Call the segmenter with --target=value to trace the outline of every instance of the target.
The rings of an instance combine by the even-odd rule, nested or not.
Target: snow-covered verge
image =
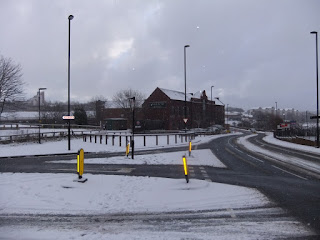
[[[0,195],[0,213],[3,214],[21,213],[19,214],[100,214],[123,213],[156,212],[188,211],[251,207],[258,207],[266,205],[268,201],[262,194],[255,190],[246,188],[192,179],[188,185],[184,179],[178,180],[174,179],[143,177],[117,176],[109,175],[96,175],[86,174],[85,176],[89,180],[85,183],[72,182],[77,178],[77,174],[53,174],[1,173],[0,178],[1,192],[5,193]]]
[[[188,151],[176,152],[156,154],[140,155],[136,155],[133,160],[124,156],[120,157],[102,158],[96,158],[86,159],[85,157],[84,163],[85,165],[90,164],[119,164],[142,165],[182,165],[182,156],[187,156],[187,162],[189,166],[207,166],[219,168],[226,168],[226,166],[214,155],[210,149],[204,149],[202,150],[193,150],[190,157]],[[74,159],[75,160],[66,160],[50,161],[50,163],[67,163],[76,165],[78,160]]]
[[[269,132],[267,132],[265,138],[264,136],[263,140],[269,143],[281,146],[288,148],[295,149],[303,151],[308,152],[319,154],[320,154],[320,148],[317,148],[310,146],[301,145],[284,141],[282,141],[273,137],[273,133]]]
[[[261,222],[250,221],[236,217],[237,214],[243,211],[247,214],[264,214],[272,205],[264,195],[253,189],[242,187],[191,179],[188,184],[182,179],[174,179],[85,174],[89,181],[82,183],[74,182],[76,174],[2,173],[0,177],[0,188],[2,193],[0,197],[0,214],[18,214],[32,214],[24,217],[40,218],[39,222],[28,224],[0,225],[0,239],[143,239],[276,239],[285,236],[309,236],[315,234],[298,221],[288,218],[276,220],[272,217]],[[57,219],[69,216],[66,222],[59,223]],[[273,212],[281,213],[281,209],[274,208]],[[86,221],[86,216],[92,216],[92,221]],[[172,214],[178,214],[176,218],[171,219]],[[55,222],[50,223],[50,215]],[[196,219],[192,218],[192,214],[196,214]],[[142,217],[147,215],[147,221]],[[218,217],[209,218],[213,215]]]
[[[238,143],[243,145],[246,148],[251,151],[262,154],[265,156],[268,156],[274,159],[276,159],[280,161],[304,168],[314,172],[320,173],[320,164],[315,162],[307,161],[304,159],[283,154],[276,153],[265,149],[249,142],[248,139],[255,136],[255,134],[251,134],[253,135],[249,135],[242,137],[238,138],[237,141]]]
[[[68,151],[68,140],[57,141],[53,141],[43,142],[42,144],[36,143],[17,143],[2,145],[0,145],[0,157],[9,156],[22,156],[31,155],[54,154],[69,153],[71,152],[76,153],[79,149],[83,148],[85,152],[125,152],[126,144],[122,142],[122,146],[120,148],[118,139],[116,139],[114,147],[112,144],[110,138],[107,146],[105,143],[99,144],[101,143],[88,142],[90,141],[85,142],[81,139],[71,139],[71,149],[72,150]],[[171,141],[167,144],[167,136],[159,136],[158,141],[158,145],[156,145],[156,140],[155,136],[151,136],[147,137],[147,143],[145,147],[144,146],[143,137],[135,136],[135,150],[139,150],[156,149],[167,147],[173,147],[188,146],[188,142],[182,142],[179,140],[176,145],[174,139],[169,140]],[[224,134],[209,136],[199,136],[192,140],[193,146],[197,145],[201,143],[205,143],[218,138],[233,135],[242,134],[240,133],[233,133],[231,134]]]

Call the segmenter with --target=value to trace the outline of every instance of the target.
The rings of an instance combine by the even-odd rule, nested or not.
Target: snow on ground
[[[202,150],[193,150],[190,157],[188,151],[177,152],[156,154],[140,155],[135,155],[134,160],[131,159],[124,156],[120,157],[102,158],[98,158],[88,159],[87,160],[85,156],[84,164],[123,164],[144,165],[142,164],[151,165],[182,165],[182,156],[186,156],[188,165],[191,166],[208,166],[220,168],[226,168],[226,166],[213,154],[211,150],[207,149]],[[77,164],[77,160],[75,159],[73,160],[68,160],[50,161],[50,163],[64,163]]]
[[[254,222],[238,222],[223,218],[222,220],[216,219],[212,222],[207,222],[208,218],[199,223],[182,217],[179,221],[175,220],[151,221],[150,220],[144,221],[108,221],[108,224],[102,223],[91,224],[79,223],[62,223],[57,230],[57,226],[53,226],[45,228],[42,226],[24,226],[22,225],[11,228],[6,226],[0,227],[0,231],[2,234],[2,239],[10,240],[29,239],[36,240],[34,239],[45,240],[68,239],[72,240],[77,239],[90,239],[99,240],[103,239],[114,240],[151,240],[224,240],[236,239],[247,240],[267,240],[290,239],[317,239],[309,237],[315,234],[305,228],[300,222],[290,220],[284,221]]]
[[[4,173],[0,173],[0,214],[33,214],[40,214],[45,217],[51,215],[57,217],[67,214],[85,216],[97,214],[123,214],[161,214],[165,212],[204,211],[215,211],[219,212],[228,211],[232,216],[237,209],[249,208],[258,211],[253,208],[273,206],[266,197],[257,190],[248,188],[193,179],[187,184],[185,179],[169,179],[163,178],[83,174],[89,180],[85,183],[74,182],[76,174],[5,173]],[[253,222],[218,219],[209,223],[204,219],[199,219],[197,225],[192,225],[192,221],[186,216],[181,219],[169,222],[135,221],[124,222],[120,221],[111,221],[107,223],[84,223],[79,225],[75,222],[63,223],[59,226],[45,223],[26,225],[0,226],[0,238],[9,239],[117,239],[211,239],[214,235],[214,239],[276,239],[280,236],[305,236],[313,233],[300,223],[292,219],[277,221],[267,221],[262,224]],[[2,156],[43,154],[54,153],[66,153],[67,141],[54,142],[2,145],[0,151]],[[121,157],[106,159],[85,159],[85,164],[94,162],[104,164],[125,161],[134,161],[140,164],[181,164],[181,156],[187,152],[179,152],[137,156],[134,160]],[[187,158],[189,165],[209,165],[217,167],[224,167],[210,150],[192,150],[192,156]],[[76,152],[80,148],[84,148],[86,152],[113,151],[125,151],[124,147],[114,146],[84,142],[79,140],[72,140],[72,152]],[[158,146],[152,145],[145,148],[137,140],[138,149],[146,149],[167,147],[166,143]],[[225,135],[198,138],[195,142],[202,143]],[[187,142],[177,146],[187,146]]]
[[[320,164],[315,162],[307,161],[303,159],[297,157],[293,157],[288,155],[275,153],[253,144],[248,141],[248,138],[254,137],[256,135],[254,134],[243,137],[241,137],[237,139],[238,143],[242,144],[244,147],[251,151],[263,154],[263,155],[271,157],[271,158],[275,159],[301,167],[305,169],[309,169],[311,171],[315,171],[319,173],[320,173]],[[298,145],[296,149],[301,146],[297,144],[293,145]]]
[[[184,179],[173,179],[146,177],[141,177],[85,174],[89,181],[83,183],[73,182],[78,177],[74,174],[7,173],[0,173],[0,188],[2,193],[0,197],[0,214],[19,214],[31,214],[24,217],[39,218],[39,222],[28,224],[0,225],[0,239],[117,239],[214,239],[278,239],[285,236],[293,236],[297,237],[310,236],[314,233],[297,221],[290,218],[275,220],[273,218],[265,219],[266,210],[273,206],[263,194],[256,190],[248,188],[193,179],[187,184]],[[237,218],[236,214],[243,212],[254,214],[262,214],[262,219],[257,222],[246,219]],[[62,221],[65,215],[68,221],[59,223],[59,217]],[[86,216],[93,216],[91,221],[85,221]],[[274,208],[277,213],[282,213],[282,209]],[[50,224],[50,216],[53,216],[54,221]],[[207,219],[210,215],[216,217]],[[178,214],[175,219],[173,214]],[[193,213],[197,218],[193,218]],[[102,216],[100,221],[98,216]]]
[[[105,175],[93,175],[87,174],[83,175],[89,180],[85,183],[72,182],[77,178],[77,174],[42,174],[36,173],[32,174],[22,173],[1,173],[0,178],[1,192],[6,194],[1,194],[0,199],[0,214],[7,214],[17,213],[24,214],[100,214],[123,213],[154,212],[161,212],[209,210],[218,209],[253,207],[260,207],[268,204],[268,200],[262,194],[255,190],[247,188],[198,180],[191,179],[188,185],[184,179],[173,179],[146,177],[140,177]]]
[[[301,145],[284,141],[277,139],[273,137],[273,133],[270,132],[266,133],[267,136],[263,138],[263,140],[269,143],[285,147],[289,148],[294,149],[300,150],[313,153],[317,153],[320,154],[320,148],[317,148],[310,146]]]
[[[110,137],[106,146],[105,141],[102,144],[98,143],[94,143],[94,140],[90,143],[88,139],[86,143],[81,139],[71,139],[71,149],[72,150],[68,151],[68,140],[56,141],[51,141],[40,143],[18,143],[6,144],[0,145],[0,157],[7,156],[15,156],[38,155],[47,154],[70,153],[70,152],[75,153],[80,149],[83,148],[85,152],[125,152],[126,145],[123,137],[122,142],[123,140],[121,148],[119,145],[118,137],[116,137],[114,146],[112,146],[111,139]],[[167,136],[159,136],[158,145],[156,145],[156,136],[147,136],[147,142],[146,147],[143,146],[143,136],[135,136],[135,150],[158,149],[158,148],[188,146],[188,142],[181,143],[181,141],[179,138],[176,145],[174,137],[170,141],[168,146],[167,142]],[[221,135],[205,136],[199,136],[192,140],[193,146],[198,144],[203,143],[222,137],[226,136],[230,136],[232,134],[219,134]],[[231,133],[235,135],[242,133]]]

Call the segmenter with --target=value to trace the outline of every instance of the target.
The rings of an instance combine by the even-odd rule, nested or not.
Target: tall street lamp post
[[[130,104],[132,108],[132,139],[130,145],[131,143],[132,153],[132,159],[134,159],[134,137],[135,121],[135,97],[131,97],[133,98],[129,98],[129,100],[132,100],[132,104]]]
[[[317,32],[315,31],[313,31],[309,33],[314,34],[315,34],[316,38],[316,76],[317,86],[316,84],[317,92],[317,116],[316,114],[317,124],[316,128],[317,130],[317,148],[319,148],[319,101],[318,84],[318,45]]]
[[[73,15],[69,15],[68,19],[69,21],[69,26],[68,49],[68,116],[70,116],[70,35],[71,21],[74,17]],[[70,119],[68,119],[68,150],[72,149],[71,148],[70,130]]]
[[[185,133],[187,130],[187,111],[186,96],[186,48],[190,47],[190,45],[185,45],[184,48],[184,69],[185,85],[185,100],[184,115],[185,129]]]
[[[275,102],[276,106],[276,110],[275,108],[276,112],[276,114],[275,114],[277,117],[278,113],[277,106],[277,102]]]
[[[211,120],[210,127],[211,127],[213,120],[213,110],[212,107],[213,109],[212,105],[213,107],[212,100],[212,88],[215,86],[211,86]]]
[[[41,138],[40,127],[41,121],[40,108],[41,102],[40,104],[41,99],[40,96],[40,91],[42,90],[46,90],[46,88],[39,88],[38,91],[38,100],[39,114],[39,144],[41,144]]]
[[[228,109],[229,104],[227,104],[227,112],[226,110],[227,114],[227,126],[228,124],[228,118],[229,114]]]

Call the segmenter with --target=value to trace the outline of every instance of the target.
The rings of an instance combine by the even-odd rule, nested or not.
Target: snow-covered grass
[[[320,173],[320,163],[313,162],[309,161],[307,161],[304,159],[283,154],[279,154],[265,149],[249,142],[248,139],[255,136],[255,134],[254,134],[238,138],[237,142],[243,145],[243,146],[251,151],[262,154],[262,155],[271,157],[272,159],[276,159],[279,161],[287,163],[304,168],[305,169],[309,169],[310,171],[314,171]],[[298,149],[306,149],[310,150],[312,148],[311,147],[294,144],[295,146],[294,148],[291,144],[291,148]],[[270,139],[270,135],[268,135],[269,137]],[[269,142],[273,142],[275,141],[271,141]],[[276,140],[279,141],[281,140]],[[278,143],[277,141],[276,144]]]
[[[0,214],[10,214],[14,213],[27,214],[98,214],[125,213],[156,212],[190,211],[232,208],[257,207],[263,206],[269,202],[262,194],[255,190],[246,188],[191,179],[188,185],[184,179],[179,180],[160,178],[138,177],[103,175],[94,175],[86,174],[85,177],[89,179],[85,184],[72,181],[78,177],[74,174],[46,174],[2,173],[0,176],[0,184],[1,192],[5,193],[0,196]]]
[[[150,165],[178,165],[182,164],[182,156],[186,155],[187,159],[188,166],[207,166],[221,168],[226,168],[226,166],[213,154],[211,150],[207,149],[201,150],[193,150],[190,157],[188,151],[177,152],[156,154],[140,155],[135,155],[134,160],[131,159],[131,157],[128,158],[124,156],[120,157],[103,158],[99,158],[87,159],[84,160],[85,164],[115,164]],[[77,160],[75,159],[73,160],[68,160],[50,161],[50,163],[62,163],[77,164]]]
[[[273,133],[269,132],[267,134],[266,132],[266,137],[263,138],[263,140],[269,143],[288,148],[300,150],[308,152],[320,154],[320,148],[317,148],[310,146],[301,145],[284,141],[282,141],[273,137]]]

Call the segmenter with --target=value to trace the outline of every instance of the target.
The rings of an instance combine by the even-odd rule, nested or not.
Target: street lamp
[[[39,88],[38,91],[38,99],[39,113],[39,144],[41,144],[41,139],[40,126],[41,122],[40,107],[40,99],[41,101],[40,94],[41,89],[42,90],[46,90],[46,88]]]
[[[184,48],[184,69],[185,85],[185,104],[184,115],[185,129],[185,133],[187,130],[187,114],[186,109],[187,111],[186,96],[186,48],[190,47],[190,45],[185,45]]]
[[[212,101],[212,88],[215,86],[211,86],[211,120],[210,127],[211,127],[213,120],[213,114],[212,111],[213,113],[212,108],[212,104],[213,106]]]
[[[277,102],[275,102],[276,106],[276,117],[278,115],[277,106]]]
[[[71,21],[74,17],[73,15],[69,15],[68,19],[69,21],[69,26],[68,49],[68,116],[70,116],[70,35]],[[71,148],[70,133],[70,119],[68,119],[68,150],[72,149]]]
[[[131,143],[132,153],[132,159],[134,159],[134,137],[135,121],[135,97],[131,97],[133,98],[129,98],[129,100],[132,100],[132,104],[129,105],[132,107],[132,139],[130,145]]]
[[[316,117],[317,121],[317,148],[319,148],[319,100],[318,83],[318,45],[317,32],[315,31],[313,31],[309,33],[314,34],[315,34],[316,38],[316,76],[317,86],[316,84],[317,88],[317,113]]]

